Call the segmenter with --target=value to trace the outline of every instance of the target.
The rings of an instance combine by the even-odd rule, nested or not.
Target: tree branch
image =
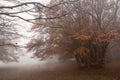
[[[26,3],[17,4],[19,5],[9,6],[0,6],[0,9],[5,9],[3,8],[7,9],[5,8],[10,9],[11,9],[19,7],[26,5],[27,5],[31,4],[36,5],[36,4],[46,8],[50,8],[38,2],[24,2]]]

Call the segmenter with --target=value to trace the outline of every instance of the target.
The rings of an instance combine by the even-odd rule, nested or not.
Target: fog
[[[5,18],[7,21],[7,17],[3,18],[1,17],[2,15],[10,17],[10,20],[15,17],[15,30],[12,30],[17,32],[13,34],[20,34],[21,36],[17,38],[13,39],[11,34],[10,36],[12,39],[10,44],[3,41],[3,45],[1,41],[2,46],[8,46],[4,48],[7,50],[1,50],[0,74],[0,80],[99,80],[120,80],[120,46],[115,44],[119,44],[118,38],[115,36],[119,37],[117,33],[118,33],[116,26],[114,31],[113,26],[117,25],[117,15],[116,11],[120,2],[116,2],[116,6],[114,1],[120,1],[120,0],[109,0],[111,1],[103,0],[68,0],[68,2],[62,2],[62,0],[52,0],[50,6],[52,5],[52,7],[47,7],[35,2],[40,2],[45,5],[51,1],[49,0],[15,0],[21,2],[26,2],[19,5],[13,6],[15,4],[14,0],[9,0],[13,2],[12,3],[7,0],[1,0],[0,3],[4,7],[0,6],[0,15],[1,20]],[[2,52],[7,51],[8,49],[8,53],[12,53],[9,55],[3,55]],[[45,40],[45,34],[50,34]],[[17,12],[17,8],[20,8],[20,12]],[[33,36],[34,32],[39,33]],[[45,25],[45,29],[42,25],[42,28],[40,24],[44,25]],[[9,43],[9,37],[5,35],[6,36]],[[39,25],[33,22],[39,22]],[[10,30],[5,29],[7,33]],[[11,49],[11,44],[14,49]],[[25,3],[29,1],[31,3]],[[25,7],[25,10],[21,10]],[[8,22],[4,23],[4,19],[3,23],[7,24]],[[108,27],[105,27],[107,23]],[[3,25],[3,28],[7,26]],[[34,27],[38,27],[36,28],[33,30]],[[115,37],[116,41],[113,39]],[[30,8],[30,10],[26,10]],[[78,1],[79,3],[75,2]],[[109,6],[114,5],[111,7]],[[7,25],[10,27],[12,26]],[[109,28],[107,28],[110,27],[110,31]],[[32,14],[29,13],[34,13]]]
[[[41,61],[41,62],[37,59],[30,58],[33,56],[31,52],[27,52],[26,48],[25,49],[24,47],[26,47],[27,44],[32,38],[31,36],[33,36],[33,32],[30,31],[30,30],[33,25],[33,24],[30,23],[22,20],[19,20],[15,22],[19,25],[15,26],[17,28],[18,32],[20,35],[24,35],[24,36],[20,38],[13,41],[14,44],[18,43],[16,44],[19,46],[23,46],[23,47],[24,48],[20,48],[20,50],[18,49],[16,52],[20,57],[18,61],[18,62],[3,63],[1,60],[0,65],[1,67],[5,66],[3,67],[8,66],[6,67],[10,66],[8,67],[13,66],[27,65],[40,64],[44,63],[46,61]],[[45,5],[49,3],[51,1],[49,0],[19,0],[17,1],[24,2],[32,2],[30,1],[35,2],[40,2]],[[0,2],[1,4],[9,6],[7,5],[14,5],[14,4],[4,0],[3,0],[1,1]],[[18,15],[20,15],[20,16],[24,17],[28,18],[26,17],[33,18],[33,16],[28,15],[30,14],[23,13]]]

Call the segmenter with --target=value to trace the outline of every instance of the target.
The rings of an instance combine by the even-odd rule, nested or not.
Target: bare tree
[[[108,48],[109,44],[114,41],[119,40],[120,36],[119,35],[119,13],[119,0],[108,0],[110,1],[104,0],[73,0],[75,1],[69,0],[58,0],[54,1],[52,0],[49,6],[55,5],[61,3],[63,4],[56,6],[51,9],[46,10],[45,14],[46,14],[47,17],[52,17],[54,16],[65,15],[59,18],[55,18],[54,20],[39,21],[39,19],[37,22],[46,24],[45,25],[40,27],[36,25],[32,28],[36,30],[39,36],[38,35],[39,38],[34,40],[32,40],[30,44],[28,44],[29,51],[33,50],[35,55],[36,56],[40,58],[45,59],[52,55],[56,55],[57,54],[61,56],[60,58],[63,59],[70,59],[74,57],[75,57],[78,63],[80,63],[81,66],[88,66],[86,67],[95,66],[102,66],[104,63],[104,58]],[[42,35],[40,34],[44,34],[47,36],[39,37]],[[43,33],[39,32],[42,31],[43,31]]]
[[[35,21],[37,19],[46,19],[43,14],[44,9],[48,8],[50,8],[38,2],[26,2],[24,1],[22,2],[18,0],[2,0],[0,4],[0,52],[1,50],[0,56],[0,60],[4,62],[15,61],[17,61],[17,57],[15,53],[14,55],[14,49],[19,48],[21,48],[21,46],[16,45],[18,44],[13,44],[12,40],[17,39],[24,36],[25,35],[20,35],[17,30],[16,27],[17,26],[19,26],[20,22],[18,25],[17,22],[18,20],[22,20],[33,24],[37,24],[38,25]],[[24,17],[23,14],[29,16],[34,18]],[[9,50],[11,47],[13,50],[11,53]],[[10,5],[6,5],[6,3],[8,4],[12,4]]]

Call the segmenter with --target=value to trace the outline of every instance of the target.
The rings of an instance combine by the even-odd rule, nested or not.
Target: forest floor
[[[84,70],[79,68],[76,63],[72,62],[68,62],[70,63],[65,63],[57,64],[59,63],[53,64],[54,63],[50,64],[36,65],[29,65],[17,67],[1,67],[0,70],[0,80],[120,80],[120,64],[119,62],[107,64],[108,65],[104,68],[100,69],[84,69]]]

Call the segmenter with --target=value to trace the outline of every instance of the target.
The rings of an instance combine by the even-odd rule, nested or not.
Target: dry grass
[[[76,64],[71,63],[73,64],[69,63],[71,64],[65,64],[61,66],[60,65],[56,67],[50,67],[54,65],[52,64],[48,66],[49,65],[39,66],[31,66],[31,68],[28,64],[28,66],[20,67],[14,67],[8,68],[10,67],[4,68],[5,67],[1,68],[0,69],[0,80],[120,80],[120,73],[118,70],[117,72],[110,69],[95,69],[87,70],[89,69],[84,70],[80,70],[77,66],[74,65]]]

